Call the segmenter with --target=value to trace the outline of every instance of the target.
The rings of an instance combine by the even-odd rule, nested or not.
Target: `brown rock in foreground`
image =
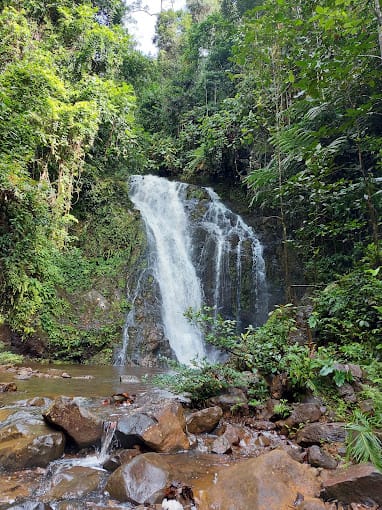
[[[53,404],[42,414],[47,422],[65,431],[77,444],[81,448],[95,445],[101,440],[103,429],[102,424],[102,420],[98,417],[92,414],[85,404],[82,398],[76,397],[75,398],[60,396],[54,400]]]
[[[338,470],[329,475],[324,482],[321,497],[326,500],[335,499],[345,503],[363,503],[373,501],[382,506],[382,475],[372,464],[358,464],[345,469]]]
[[[148,502],[153,504],[162,501],[165,487],[173,480],[178,480],[189,485],[193,486],[196,479],[204,477],[206,473],[221,469],[222,465],[226,466],[226,461],[219,456],[211,454],[200,454],[194,453],[181,453],[174,455],[151,453],[142,454],[117,469],[109,478],[105,490],[109,492],[111,497],[122,502],[129,501],[139,505]]]
[[[51,430],[42,420],[23,412],[16,412],[4,421],[0,429],[0,466],[4,469],[13,471],[30,467],[45,467],[52,461],[57,459],[63,454],[65,442],[65,438],[62,432]]]
[[[293,506],[297,494],[301,493],[305,497],[314,497],[319,493],[320,483],[315,469],[292,460],[288,454],[281,450],[275,450],[256,458],[243,461],[217,472],[213,478],[209,477],[196,481],[194,485],[194,493],[200,503],[199,510],[253,510],[290,510]]]

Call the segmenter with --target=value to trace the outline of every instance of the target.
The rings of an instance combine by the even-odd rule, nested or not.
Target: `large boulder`
[[[326,500],[335,499],[347,504],[354,503],[370,503],[370,499],[377,504],[382,506],[382,474],[372,464],[359,464],[344,469],[340,469],[328,475],[324,481],[321,496]]]
[[[25,412],[16,412],[8,417],[1,425],[0,430],[0,466],[5,469],[10,470],[17,470],[32,467],[45,467],[52,461],[60,458],[64,451],[65,442],[65,438],[62,432],[50,429],[43,421],[42,419]]]
[[[310,423],[298,431],[296,439],[298,444],[304,446],[308,446],[316,444],[319,445],[325,442],[344,442],[346,438],[346,431],[344,423]]]
[[[155,426],[157,422],[154,418],[143,412],[136,412],[136,413],[123,416],[119,418],[116,428],[115,434],[120,444],[124,448],[132,448],[136,445],[142,446],[144,443],[143,436],[146,430],[153,426]]]
[[[128,501],[135,504],[154,503],[162,501],[165,487],[174,480],[180,480],[184,483],[192,486],[196,479],[204,477],[207,472],[217,469],[226,464],[226,460],[216,455],[192,453],[192,455],[179,453],[175,455],[167,455],[155,453],[146,453],[136,457],[116,470],[109,478],[105,489],[112,498],[124,502]]]
[[[158,452],[169,453],[189,449],[190,445],[189,441],[185,432],[186,424],[182,406],[179,402],[168,400],[159,405],[147,405],[130,414],[119,419],[116,429],[116,435],[122,447],[126,448],[130,448],[136,445],[143,445],[152,450]]]
[[[106,490],[113,498],[123,502],[127,501],[137,505],[148,501],[159,491],[165,488],[170,478],[167,464],[163,462],[160,456],[154,453],[148,453],[134,458],[133,460],[117,469],[110,477],[106,486]]]
[[[246,510],[250,509],[263,510],[290,510],[293,506],[298,493],[305,497],[315,497],[320,491],[320,482],[317,476],[317,471],[306,465],[300,464],[292,459],[286,452],[279,450],[274,450],[257,458],[243,461],[209,475],[205,479],[196,480],[193,486],[195,495],[199,501],[199,510],[208,510],[212,508],[219,510]]]
[[[103,421],[89,410],[86,400],[79,397],[70,397],[60,396],[54,400],[53,404],[42,414],[47,422],[65,431],[67,435],[73,439],[79,448],[93,446],[99,443],[101,439],[103,431]]]
[[[199,411],[194,412],[187,417],[187,429],[189,433],[194,434],[199,434],[205,432],[211,432],[218,424],[223,414],[221,407],[217,406],[209,407]]]

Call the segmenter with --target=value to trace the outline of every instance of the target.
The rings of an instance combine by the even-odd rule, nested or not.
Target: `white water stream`
[[[264,320],[268,309],[265,269],[261,244],[253,231],[242,218],[231,211],[221,202],[217,194],[211,188],[201,188],[201,200],[190,198],[189,185],[150,175],[132,177],[130,183],[130,198],[141,214],[146,226],[150,253],[154,255],[153,273],[160,289],[162,308],[162,318],[165,334],[178,360],[188,365],[195,357],[202,358],[207,355],[201,331],[184,316],[188,308],[198,312],[204,305],[213,306],[216,313],[231,314],[241,327],[243,282],[246,278],[247,307],[260,323]],[[131,313],[126,323],[123,348],[119,357],[125,357],[128,339],[128,327],[133,317]],[[198,203],[202,203],[201,216],[195,208]]]
[[[160,289],[162,301],[162,316],[165,333],[178,360],[182,363],[188,364],[196,357],[203,358],[206,354],[202,334],[196,326],[190,323],[184,314],[189,308],[199,310],[202,306],[201,285],[191,258],[192,245],[189,225],[183,203],[187,185],[150,175],[148,176],[134,176],[131,180],[131,187],[130,198],[142,215],[149,235],[149,241],[156,255],[154,273]]]

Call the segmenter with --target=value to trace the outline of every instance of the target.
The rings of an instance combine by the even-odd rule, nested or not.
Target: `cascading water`
[[[131,179],[131,190],[130,197],[135,206],[139,209],[145,222],[148,233],[149,243],[155,253],[154,274],[160,289],[162,301],[162,317],[166,335],[177,358],[182,363],[188,363],[195,357],[203,358],[206,354],[201,333],[198,328],[187,320],[184,315],[185,311],[190,308],[198,310],[202,307],[201,285],[191,258],[192,248],[190,230],[183,202],[187,185],[152,176],[136,176]]]
[[[202,248],[199,260],[199,272],[201,280],[204,284],[204,293],[207,303],[214,308],[216,316],[219,312],[225,317],[235,318],[239,328],[248,324],[259,325],[266,320],[268,309],[268,298],[265,265],[262,246],[251,227],[247,225],[241,217],[234,213],[223,204],[216,193],[211,188],[205,188],[210,199],[206,211],[199,225]]]
[[[195,357],[214,356],[204,346],[202,333],[196,325],[190,323],[183,315],[188,309],[199,310],[205,305],[214,307],[215,313],[220,313],[223,317],[237,320],[240,329],[249,324],[259,325],[265,320],[268,309],[267,291],[262,247],[254,232],[242,219],[227,208],[211,188],[200,188],[154,176],[132,176],[130,184],[130,198],[141,214],[146,226],[152,273],[159,286],[161,298],[161,314],[165,334],[179,362],[189,364]],[[126,321],[123,347],[119,355],[119,364],[126,355],[129,325],[133,316],[131,312]]]

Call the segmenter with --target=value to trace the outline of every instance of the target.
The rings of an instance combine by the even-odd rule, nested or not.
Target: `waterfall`
[[[215,309],[215,315],[220,313],[224,316],[230,316],[236,320],[238,327],[247,326],[249,322],[256,326],[265,322],[268,310],[268,299],[265,264],[263,257],[263,248],[252,228],[248,226],[240,216],[234,213],[223,204],[216,193],[210,188],[205,188],[210,200],[199,227],[205,234],[199,264],[202,282],[208,282],[205,286],[205,296],[211,295],[206,301]],[[248,319],[243,323],[243,308],[242,303],[244,278],[247,280],[247,295]],[[247,261],[245,272],[243,269],[244,257]]]
[[[134,289],[133,290],[127,289],[127,294],[129,301],[130,308],[127,314],[123,330],[122,341],[122,346],[117,352],[114,358],[114,365],[118,366],[122,366],[126,363],[127,351],[129,344],[129,329],[134,325],[135,321],[135,303],[137,299],[140,295],[141,289],[141,285],[143,280],[146,275],[146,269],[142,269],[140,273]]]
[[[211,188],[200,188],[154,176],[132,176],[130,183],[130,198],[141,214],[146,228],[153,275],[159,286],[161,302],[161,315],[165,334],[179,362],[188,364],[196,357],[202,358],[212,353],[204,346],[202,333],[196,325],[192,324],[183,316],[189,308],[198,311],[206,304],[226,318],[235,319],[241,329],[249,324],[260,325],[266,318],[268,306],[264,259],[262,255],[262,246],[251,227],[223,204],[216,193]],[[127,352],[128,328],[134,313],[130,311],[126,321],[124,337],[124,348],[119,357],[120,363]]]
[[[160,288],[162,303],[162,316],[165,333],[178,360],[182,363],[188,364],[195,357],[203,358],[206,354],[201,333],[197,327],[189,322],[184,316],[187,309],[192,308],[198,311],[202,305],[201,285],[191,258],[192,249],[190,228],[183,202],[187,186],[181,183],[171,182],[165,179],[153,176],[134,176],[131,180],[131,188],[130,197],[135,206],[139,209],[146,225],[149,243],[155,254],[155,259],[153,271]]]

